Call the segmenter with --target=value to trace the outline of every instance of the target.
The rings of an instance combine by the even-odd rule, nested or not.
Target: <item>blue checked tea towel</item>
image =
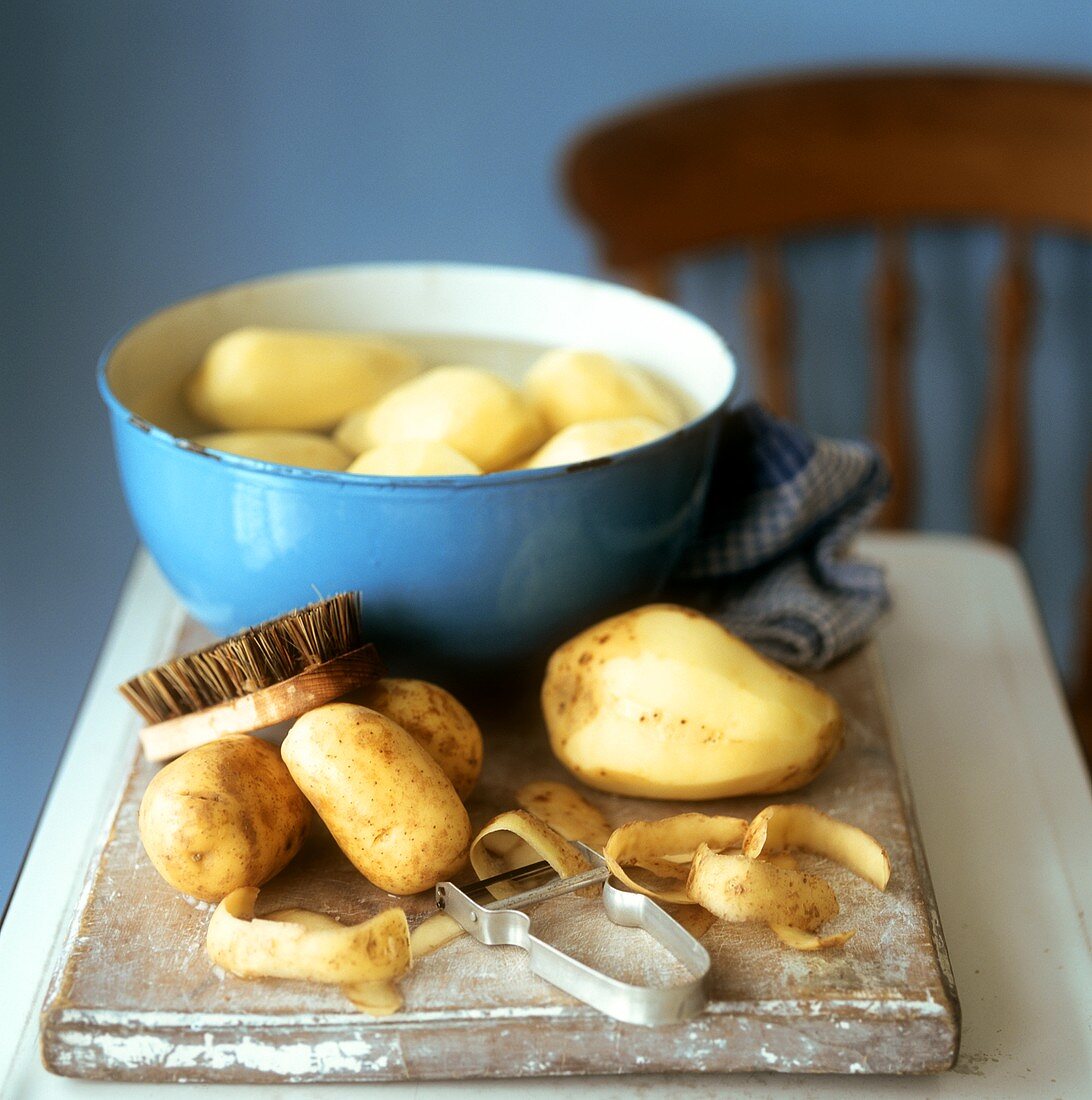
[[[750,403],[728,416],[712,476],[701,531],[672,576],[671,587],[678,601],[697,607],[776,660],[793,667],[815,669],[827,665],[862,642],[890,603],[881,568],[850,556],[849,543],[877,511],[889,489],[889,473],[875,448],[865,442],[819,439]]]

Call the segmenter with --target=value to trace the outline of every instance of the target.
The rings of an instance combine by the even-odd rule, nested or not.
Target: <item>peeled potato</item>
[[[446,443],[410,440],[385,444],[367,450],[356,458],[348,468],[349,473],[394,476],[434,476],[479,475],[483,472],[481,468]]]
[[[194,748],[162,768],[150,782],[141,802],[138,821],[139,834],[150,860],[164,879],[179,891],[205,901],[219,901],[240,887],[258,887],[278,872],[297,854],[310,825],[311,809],[286,768],[276,748],[253,736],[233,734]]]
[[[393,390],[375,405],[367,417],[367,438],[372,446],[413,441],[444,442],[488,473],[509,465],[535,449],[543,440],[546,434],[539,417],[519,392],[500,379],[483,370],[467,366],[447,366],[435,368]]]
[[[205,447],[264,461],[299,467],[337,471],[345,471],[351,457],[328,438],[317,433],[271,430],[267,431],[234,431],[214,433],[199,437],[196,442]]]
[[[420,361],[411,351],[391,341],[372,336],[333,332],[247,327],[230,332],[213,343],[187,386],[186,395],[192,411],[203,421],[222,429],[331,429],[351,411],[370,404],[420,370]]]
[[[470,822],[457,793],[434,759],[398,724],[374,710],[347,703],[333,703],[312,710],[294,723],[280,749],[290,774],[318,813],[343,852],[364,876],[387,892],[406,896],[426,889],[459,871],[467,857],[471,835]]]
[[[368,405],[361,408],[356,409],[346,415],[339,423],[333,433],[333,440],[350,455],[359,455],[371,448],[370,438],[367,434],[367,419],[370,414],[372,406]]]
[[[483,744],[480,729],[470,714],[455,697],[437,685],[421,680],[393,678],[384,678],[371,685],[346,695],[342,701],[369,707],[395,722],[409,733],[438,764],[463,801],[470,795],[480,775],[483,757]]]
[[[572,424],[562,429],[537,451],[523,464],[524,468],[536,468],[574,464],[639,446],[664,436],[667,429],[661,424],[645,416],[590,421]]]
[[[669,429],[677,427],[684,421],[683,412],[676,400],[648,373],[634,366],[598,352],[576,349],[558,349],[546,353],[533,364],[525,377],[525,385],[533,403],[551,431],[555,433],[572,424],[587,421],[635,417],[647,417]]]
[[[842,715],[835,700],[803,678],[766,659],[704,615],[680,606],[661,604],[640,608],[593,626],[559,648],[550,658],[542,691],[542,704],[553,752],[571,772],[591,787],[628,796],[695,800],[791,790],[806,784],[831,760],[842,744]]]

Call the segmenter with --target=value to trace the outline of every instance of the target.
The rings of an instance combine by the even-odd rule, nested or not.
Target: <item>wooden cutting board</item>
[[[947,953],[893,733],[878,659],[868,648],[814,678],[839,699],[847,715],[847,747],[812,785],[779,801],[806,801],[877,836],[890,853],[894,873],[885,894],[829,863],[820,868],[837,892],[842,913],[823,930],[859,929],[843,949],[802,954],[783,947],[765,926],[715,924],[701,937],[714,962],[706,1013],[687,1023],[652,1029],[618,1023],[573,1000],[530,973],[519,948],[482,946],[466,936],[420,962],[403,984],[405,1009],[377,1020],[355,1011],[338,990],[277,980],[242,981],[212,968],[203,946],[211,907],[182,897],[157,877],[136,834],[139,800],[155,769],[136,754],[103,849],[92,869],[43,1008],[42,1057],[48,1069],[68,1076],[136,1081],[311,1082],[674,1072],[932,1073],[952,1066],[959,1048],[959,1009]],[[530,685],[508,685],[503,695],[449,684],[477,713],[487,742],[483,777],[468,806],[475,829],[514,804],[513,791],[534,778],[572,781],[551,755]],[[612,926],[594,901],[565,896],[542,906],[534,913],[536,932],[593,965],[627,981],[670,981],[679,973],[669,955],[638,931]],[[359,876],[320,827],[297,859],[262,891],[258,913],[295,905],[320,910],[352,924],[393,901]],[[614,824],[689,810],[751,816],[773,798],[726,799],[702,805],[634,800],[585,791]],[[411,925],[435,910],[431,895],[406,900]],[[176,649],[181,652],[208,641],[200,629],[188,623]]]

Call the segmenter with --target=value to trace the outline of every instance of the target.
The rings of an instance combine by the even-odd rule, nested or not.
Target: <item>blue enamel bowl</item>
[[[735,381],[734,361],[718,336],[700,320],[669,304],[612,284],[558,274],[481,266],[410,264],[345,266],[294,273],[229,286],[170,307],[122,333],[101,356],[98,381],[110,418],[121,481],[139,535],[193,616],[224,635],[342,590],[361,591],[369,636],[431,658],[486,665],[538,654],[606,613],[652,599],[697,529],[721,421]],[[180,397],[183,382],[216,336],[248,324],[379,332],[395,336],[485,337],[534,345],[590,347],[642,364],[666,378],[689,402],[693,416],[684,426],[651,444],[574,466],[471,476],[399,478],[320,472],[208,451],[186,439],[195,431]]]

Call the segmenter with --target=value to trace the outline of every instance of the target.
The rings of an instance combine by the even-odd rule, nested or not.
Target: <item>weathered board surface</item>
[[[596,1013],[529,973],[523,952],[511,947],[487,948],[464,937],[422,961],[404,982],[405,1010],[380,1020],[357,1013],[336,989],[275,980],[243,981],[213,969],[203,947],[210,907],[181,897],[157,877],[136,835],[139,800],[154,768],[136,757],[100,858],[92,870],[43,1010],[42,1057],[49,1070],[70,1076],[143,1081],[353,1081],[655,1072],[772,1071],[856,1073],[940,1072],[954,1063],[959,1043],[959,1009],[925,863],[893,743],[878,660],[867,649],[816,678],[842,702],[848,721],[846,749],[817,781],[782,801],[806,801],[874,833],[889,850],[894,872],[886,894],[826,863],[821,870],[838,893],[842,913],[823,930],[859,929],[843,949],[800,954],[783,947],[766,927],[714,924],[702,937],[714,961],[708,1009],[694,1021],[655,1030],[622,1024]],[[532,694],[517,688],[485,703],[468,688],[487,739],[485,771],[469,806],[475,827],[514,804],[513,791],[531,779],[570,779],[550,754]],[[536,931],[592,964],[627,981],[670,981],[676,972],[669,956],[638,931],[615,928],[595,902],[567,896],[544,905],[535,913]],[[262,890],[258,912],[303,905],[354,923],[393,900],[362,879],[319,828],[297,860]],[[634,800],[586,792],[612,822],[665,816],[695,805]],[[703,811],[750,816],[770,800],[756,797],[702,804]],[[411,924],[434,910],[430,895],[407,901]],[[178,651],[205,640],[196,628],[187,627]]]

